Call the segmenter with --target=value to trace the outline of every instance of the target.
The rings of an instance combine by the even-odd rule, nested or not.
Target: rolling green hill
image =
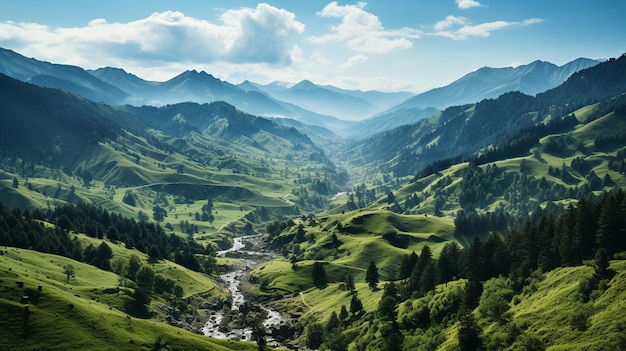
[[[121,306],[127,292],[118,287],[118,275],[100,270],[95,267],[58,256],[21,249],[5,248],[0,256],[0,288],[3,292],[0,298],[0,311],[3,317],[0,321],[0,326],[4,350],[32,350],[37,349],[60,350],[76,349],[87,350],[152,350],[162,348],[170,350],[253,350],[253,345],[210,339],[157,321],[134,318],[123,312]],[[69,264],[75,266],[76,276],[67,280],[62,268]],[[192,280],[184,285],[195,295]],[[183,268],[169,263],[170,269],[183,270]],[[115,256],[123,254],[121,250],[115,250]],[[207,278],[199,278],[206,284]]]
[[[498,159],[482,164],[476,160],[455,165],[414,181],[394,192],[397,204],[396,211],[408,214],[430,214],[437,213],[449,216],[456,216],[459,209],[474,213],[502,213],[514,218],[523,217],[539,209],[549,210],[555,206],[563,206],[585,195],[593,194],[597,196],[603,191],[616,186],[625,187],[626,183],[621,166],[624,162],[624,151],[623,132],[626,128],[626,116],[618,109],[586,122],[581,123],[557,133],[546,135],[515,157]],[[596,104],[576,110],[575,115],[583,121],[601,107]]]

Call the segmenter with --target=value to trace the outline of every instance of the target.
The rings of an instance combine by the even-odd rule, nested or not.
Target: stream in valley
[[[245,241],[250,239],[259,240],[261,235],[236,237],[231,248],[217,252],[217,257],[223,257],[236,255],[240,261],[234,270],[219,275],[232,295],[231,311],[227,310],[210,311],[209,319],[202,329],[202,333],[206,336],[217,338],[252,342],[252,330],[249,326],[250,318],[256,318],[260,315],[267,333],[284,321],[279,312],[271,309],[264,305],[255,303],[247,303],[240,286],[247,273],[257,265],[271,258],[271,254],[264,252],[247,251]],[[269,346],[279,346],[268,333],[266,338]]]

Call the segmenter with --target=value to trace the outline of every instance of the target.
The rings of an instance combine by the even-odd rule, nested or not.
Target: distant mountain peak
[[[290,90],[306,90],[321,89],[321,88],[309,80],[305,79],[296,84],[289,89]]]
[[[528,64],[511,67],[502,67],[498,68],[488,67],[482,67],[465,75],[459,79],[446,86],[430,90],[413,97],[387,111],[388,114],[402,109],[434,107],[441,109],[451,106],[477,102],[486,98],[493,98],[510,91],[520,91],[529,95],[534,95],[555,87],[561,84],[570,76],[577,71],[597,64],[600,61],[580,58],[561,66],[546,61],[536,60]]]

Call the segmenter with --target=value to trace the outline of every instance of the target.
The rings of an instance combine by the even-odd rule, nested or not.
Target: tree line
[[[76,236],[71,236],[69,232],[80,232],[92,237],[101,239],[106,238],[112,242],[123,242],[127,248],[134,248],[146,254],[153,260],[168,259],[196,271],[213,272],[214,250],[211,246],[205,247],[191,240],[186,240],[174,234],[168,234],[158,225],[148,222],[134,220],[92,205],[82,203],[77,205],[64,205],[44,211],[37,209],[32,210],[10,209],[0,205],[0,245],[30,248],[42,252],[56,254],[95,265],[103,269],[110,269],[106,254],[110,249],[90,246],[83,248]],[[43,221],[55,224],[55,227],[45,227]],[[104,241],[100,246],[107,245]],[[199,260],[198,256],[204,257]]]

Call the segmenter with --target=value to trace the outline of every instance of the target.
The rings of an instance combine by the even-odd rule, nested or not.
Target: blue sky
[[[561,65],[579,57],[600,58],[617,57],[626,51],[626,0],[527,0],[523,1],[437,0],[379,0],[363,2],[299,1],[271,1],[143,0],[124,1],[42,0],[0,1],[0,47],[11,49],[27,56],[56,63],[73,64],[89,69],[107,66],[120,67],[145,79],[163,81],[189,69],[203,70],[229,82],[238,83],[245,79],[265,84],[277,80],[294,83],[306,78],[318,84],[330,84],[349,89],[406,90],[418,92],[445,85],[482,66],[499,67],[512,66],[542,60]]]

